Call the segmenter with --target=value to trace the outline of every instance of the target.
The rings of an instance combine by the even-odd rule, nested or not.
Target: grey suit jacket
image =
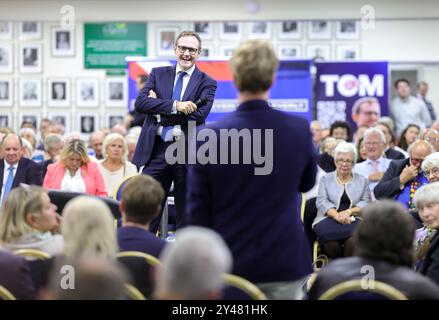
[[[324,219],[327,218],[326,213],[329,209],[339,207],[341,198],[343,194],[343,186],[336,181],[336,171],[327,174],[321,178],[316,203],[318,211],[317,215],[314,221],[313,226]],[[351,202],[351,207],[357,206],[363,208],[371,202],[368,178],[353,172],[353,180],[346,186],[346,192]]]

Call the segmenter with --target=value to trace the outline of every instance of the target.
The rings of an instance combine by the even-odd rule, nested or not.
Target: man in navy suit
[[[161,212],[161,206],[164,196],[164,191],[160,184],[152,177],[145,175],[139,175],[129,179],[123,189],[120,204],[120,210],[123,220],[123,226],[117,230],[117,236],[119,247],[121,251],[140,251],[154,256],[158,258],[162,250],[167,242],[157,237],[149,231],[149,223]]]
[[[174,49],[177,60],[176,66],[154,68],[151,72],[145,85],[136,100],[135,107],[135,112],[147,114],[146,116],[132,162],[139,168],[143,167],[142,173],[151,175],[161,183],[166,194],[165,201],[172,182],[174,182],[174,190],[177,218],[177,227],[183,225],[186,190],[186,165],[181,163],[170,164],[166,160],[165,155],[167,148],[180,138],[187,144],[188,130],[188,122],[192,121],[197,125],[204,124],[212,106],[217,85],[215,80],[199,70],[195,65],[195,61],[199,57],[201,48],[201,40],[198,34],[192,31],[183,31],[176,39]],[[159,218],[151,224],[151,231],[157,230]],[[194,104],[201,99],[204,103]],[[187,155],[187,146],[184,151]]]
[[[41,167],[33,161],[22,157],[22,146],[23,146],[21,138],[15,134],[8,134],[3,139],[2,145],[3,149],[4,159],[0,161],[0,182],[1,202],[3,202],[9,192],[21,183],[32,185],[42,185],[42,178]]]
[[[235,85],[239,91],[238,96],[239,106],[234,113],[200,131],[199,136],[204,129],[214,143],[208,151],[210,159],[205,165],[201,161],[188,167],[188,191],[186,212],[188,224],[205,226],[213,229],[223,237],[232,252],[234,264],[233,273],[243,277],[255,283],[272,299],[297,299],[301,297],[301,290],[305,277],[313,271],[305,234],[299,211],[299,196],[313,187],[316,174],[316,158],[308,122],[304,119],[274,110],[267,101],[278,63],[275,53],[270,44],[262,40],[251,40],[242,44],[235,52],[231,60],[231,66]],[[226,133],[232,135],[240,134],[235,140],[235,147],[223,140]],[[214,158],[215,153],[220,160]]]

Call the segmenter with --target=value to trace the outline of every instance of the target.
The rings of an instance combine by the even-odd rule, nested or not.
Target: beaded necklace
[[[409,196],[408,205],[409,209],[415,209],[415,206],[413,202],[413,199],[417,189],[419,188],[420,184],[420,182],[415,178],[411,183],[410,188],[410,192]]]

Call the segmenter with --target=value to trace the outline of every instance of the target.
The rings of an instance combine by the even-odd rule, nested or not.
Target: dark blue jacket
[[[162,239],[155,236],[150,232],[146,230],[142,229],[138,227],[122,227],[117,229],[117,235],[118,243],[120,251],[138,251],[150,254],[158,258],[163,248],[166,244],[166,241],[162,240]]]

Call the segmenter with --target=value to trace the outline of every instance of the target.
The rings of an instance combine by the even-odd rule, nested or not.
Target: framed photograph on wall
[[[20,44],[20,64],[19,68],[22,73],[42,73],[42,44]]]
[[[180,31],[179,27],[175,26],[176,27],[157,27],[156,40],[156,52],[157,56],[161,56],[165,57],[174,56],[174,47],[175,41]]]
[[[76,128],[80,133],[84,135],[88,135],[99,129],[98,119],[98,115],[95,113],[78,113],[77,116],[77,121]]]
[[[69,30],[59,27],[53,27],[52,30],[52,37],[51,42],[52,52],[52,56],[74,56],[74,45],[75,43],[74,38],[74,34],[73,30]]]
[[[238,22],[222,22],[220,26],[220,39],[227,40],[236,40],[238,41],[242,39],[242,23]]]
[[[48,107],[70,107],[70,79],[66,78],[49,78],[48,81],[48,87],[47,85],[48,91]]]
[[[13,26],[12,22],[8,21],[0,21],[0,39],[3,40],[12,40],[13,36]]]
[[[39,127],[40,119],[40,114],[38,113],[20,112],[19,114],[19,118],[17,127],[20,128],[22,123],[25,122],[29,122],[33,124],[34,128],[38,128]]]
[[[12,44],[0,44],[0,73],[12,73],[13,69],[13,48]]]
[[[116,125],[119,124],[123,124],[124,122],[125,115],[122,113],[107,113],[106,115],[106,119],[105,126],[106,126],[111,129],[112,128]]]
[[[70,113],[66,112],[49,112],[48,114],[48,118],[53,122],[58,123],[63,125],[64,127],[65,132],[70,132]]]
[[[302,53],[301,52],[301,46],[299,45],[293,45],[281,44],[283,45],[278,45],[278,57],[281,59],[296,59],[301,58]]]
[[[233,53],[237,46],[238,45],[220,45],[219,48],[219,56],[221,57],[228,58],[232,57]]]
[[[347,44],[345,45],[337,45],[336,50],[336,56],[337,60],[356,60],[360,59],[360,46],[356,44]]]
[[[0,112],[0,128],[13,128],[12,119],[12,113],[10,113]]]
[[[27,79],[21,78],[19,81],[19,102],[20,106],[27,107],[42,107],[42,83],[41,79]]]
[[[214,47],[214,45],[212,44],[202,44],[202,48],[200,54],[200,58],[210,58],[215,56]]]
[[[111,107],[127,107],[127,84],[125,78],[107,78],[105,86],[105,96],[106,106]]]
[[[248,25],[248,37],[251,39],[256,39],[260,38],[265,39],[270,39],[271,37],[271,23],[270,23],[266,21],[255,21],[251,22],[248,22],[247,27]]]
[[[317,20],[313,21],[309,21],[308,24],[308,38],[313,40],[330,39],[331,37],[331,24],[329,21],[321,20]]]
[[[193,25],[193,30],[198,33],[203,40],[211,40],[213,37],[213,29],[214,23],[212,22],[202,21],[204,22],[199,21],[201,22],[194,22]]]
[[[283,21],[278,23],[279,33],[278,35],[279,39],[301,39],[302,37],[302,23],[298,21],[295,21],[291,20],[289,21]]]
[[[321,61],[322,60],[331,60],[330,45],[308,45],[307,48],[307,58]]]
[[[99,80],[96,78],[78,78],[76,81],[76,103],[78,107],[97,107],[99,104]]]
[[[11,79],[0,79],[0,106],[3,107],[12,107],[13,105],[13,80]]]
[[[41,22],[33,21],[21,21],[19,27],[19,39],[25,40],[26,39],[40,39],[42,36],[42,26]]]
[[[360,35],[360,25],[359,21],[351,20],[345,20],[341,21],[337,21],[336,26],[336,38],[341,40],[346,39],[354,40],[359,39]]]

